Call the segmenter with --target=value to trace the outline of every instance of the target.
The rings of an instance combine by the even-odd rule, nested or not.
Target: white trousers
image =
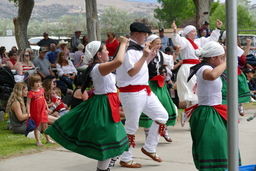
[[[126,120],[125,125],[125,129],[127,134],[134,135],[136,132],[139,126],[138,124],[141,113],[144,113],[154,121],[156,121],[162,124],[166,123],[168,119],[168,113],[158,99],[156,95],[152,92],[151,93],[149,97],[147,93],[144,88],[144,90],[138,92],[126,93],[120,92],[119,95],[120,99],[124,112]],[[156,152],[156,147],[159,141],[160,136],[158,132],[159,128],[159,124],[155,122],[153,122],[151,126],[149,131],[148,136],[143,147],[146,151],[152,153]],[[121,161],[127,162],[131,160],[132,160],[132,147],[130,147],[128,153],[126,150],[121,156]]]

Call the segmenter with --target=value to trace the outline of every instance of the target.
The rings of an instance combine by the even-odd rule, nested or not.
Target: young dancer
[[[94,95],[90,98],[74,108],[72,110],[61,117],[45,131],[48,134],[60,144],[64,147],[70,150],[88,157],[98,160],[97,171],[109,171],[109,164],[111,159],[123,153],[123,151],[128,150],[128,144],[129,142],[122,123],[120,121],[119,109],[120,101],[118,100],[117,91],[115,84],[115,77],[112,72],[115,70],[122,64],[125,51],[128,44],[128,39],[121,36],[120,39],[121,44],[118,52],[116,58],[109,62],[108,52],[105,45],[98,41],[93,41],[86,45],[85,56],[88,60],[93,60],[93,63],[85,70],[83,74],[85,82],[82,88],[82,93],[88,85],[91,79],[93,81],[94,89]]]
[[[166,124],[168,126],[174,126],[176,119],[177,110],[176,107],[173,102],[168,91],[167,86],[165,83],[165,77],[161,75],[163,68],[166,72],[167,67],[173,68],[177,55],[171,56],[172,55],[167,55],[161,51],[159,50],[161,46],[161,39],[156,35],[150,35],[147,39],[147,41],[150,41],[149,49],[151,49],[156,46],[156,50],[157,54],[150,62],[148,65],[149,75],[149,80],[148,82],[150,87],[154,93],[158,98],[168,113],[168,120]],[[140,127],[144,127],[144,129],[146,136],[152,123],[152,121],[148,116],[143,113],[140,118],[140,122],[139,123]],[[172,142],[172,140],[169,136],[168,131],[166,126],[165,134],[163,136],[167,142]]]
[[[131,38],[129,46],[124,58],[124,63],[116,70],[117,76],[117,85],[120,91],[119,94],[120,99],[124,112],[126,120],[125,125],[125,129],[129,139],[130,145],[129,151],[125,151],[121,156],[120,165],[124,167],[137,168],[141,167],[141,164],[134,162],[132,158],[132,148],[135,147],[135,134],[138,128],[139,124],[139,120],[141,113],[145,113],[148,116],[154,121],[151,126],[146,140],[144,145],[141,149],[142,152],[154,160],[158,162],[162,162],[162,160],[156,153],[156,147],[158,143],[160,135],[159,134],[163,135],[165,128],[165,124],[168,118],[168,114],[161,103],[158,99],[156,95],[152,92],[148,84],[149,77],[148,72],[148,64],[156,55],[156,47],[153,47],[150,51],[148,43],[145,44],[145,40],[147,39],[148,33],[151,33],[150,29],[143,24],[144,23],[135,22],[130,25]],[[145,45],[143,49],[142,45]]]
[[[201,63],[191,67],[191,71],[193,71],[189,78],[191,78],[194,73],[197,77],[197,83],[198,105],[192,106],[190,109],[191,114],[190,120],[191,134],[193,142],[192,148],[192,152],[195,166],[198,170],[211,171],[223,171],[227,169],[228,160],[227,133],[227,112],[226,105],[222,105],[222,82],[220,77],[226,68],[225,53],[224,49],[219,43],[211,41],[202,46],[202,49],[196,50],[196,55],[201,57],[203,59]]]
[[[219,20],[216,21],[217,29],[213,30],[210,36],[206,38],[205,37],[197,38],[196,39],[197,33],[197,31],[195,27],[191,25],[186,26],[184,29],[182,38],[177,32],[177,27],[175,23],[175,20],[171,25],[174,30],[174,34],[172,34],[172,41],[174,45],[178,45],[181,47],[180,56],[183,61],[183,62],[177,74],[177,80],[176,82],[178,89],[177,88],[178,95],[180,102],[186,102],[186,106],[187,108],[191,106],[192,106],[198,102],[198,98],[196,92],[195,94],[195,90],[196,76],[192,77],[190,81],[188,82],[187,83],[187,79],[189,75],[189,68],[196,64],[200,63],[199,57],[195,56],[195,50],[199,48],[206,43],[210,41],[218,41],[220,35],[220,31],[222,24],[223,23]],[[181,125],[184,126],[186,120],[188,120],[187,116],[186,116],[182,112]]]
[[[43,146],[42,142],[40,140],[40,136],[39,129],[40,123],[42,126],[42,131],[44,132],[48,126],[48,112],[50,112],[49,107],[48,109],[47,104],[44,95],[44,90],[45,89],[41,88],[41,83],[42,81],[40,75],[36,74],[32,74],[28,79],[28,86],[32,87],[31,88],[31,89],[28,93],[27,97],[27,101],[26,105],[28,114],[29,112],[30,118],[34,120],[36,124],[36,127],[34,131],[34,134],[37,142],[36,143],[37,146]],[[47,142],[45,143],[49,143],[54,144],[55,142],[51,140],[49,136],[45,134],[46,140]]]

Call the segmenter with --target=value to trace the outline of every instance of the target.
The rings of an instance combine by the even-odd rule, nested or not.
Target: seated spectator
[[[84,62],[84,56],[83,49],[84,51],[84,46],[83,44],[79,44],[78,47],[78,52],[77,50],[74,54],[74,65],[78,70],[81,69],[86,69],[87,67],[87,66]]]
[[[52,68],[56,68],[56,62],[59,51],[60,52],[57,48],[56,50],[56,45],[55,43],[51,43],[50,46],[50,51],[46,53],[46,57],[45,58],[49,61]]]
[[[10,121],[12,128],[14,134],[24,134],[27,126],[26,125],[26,119],[30,118],[29,117],[29,115],[26,110],[24,99],[24,97],[27,97],[28,90],[27,85],[23,82],[18,82],[20,83],[16,83],[10,96],[8,101],[6,111],[9,115]]]
[[[6,66],[8,59],[9,61],[9,58],[7,54],[6,53],[6,48],[3,46],[1,46],[0,49],[0,60],[1,60],[0,64],[5,64]]]
[[[69,111],[68,106],[64,103],[63,102],[61,98],[61,90],[59,88],[55,87],[54,87],[51,93],[51,102],[55,103],[55,102],[59,101],[61,103],[57,106],[56,107],[53,112],[57,111],[58,113],[58,117],[60,117],[67,113]]]
[[[24,75],[25,72],[33,68],[34,68],[34,64],[30,61],[31,59],[29,54],[30,53],[26,51],[21,55],[20,60],[21,61],[16,63],[16,68],[15,66],[18,75]]]
[[[29,48],[26,48],[25,51],[28,52],[29,52],[30,58],[31,61],[35,60],[33,59],[35,58],[33,49]]]
[[[13,51],[10,51],[8,54],[8,55],[10,59],[11,60],[7,61],[6,66],[8,66],[11,70],[15,69],[15,65],[19,59],[18,60],[17,52]]]
[[[74,92],[69,90],[68,89],[66,85],[63,81],[57,80],[55,76],[49,75],[43,80],[49,79],[53,82],[54,86],[55,87],[56,87],[60,88],[62,93],[64,96],[68,93],[68,94],[72,94]]]
[[[14,46],[11,48],[11,52],[12,51],[18,52],[18,50],[16,46]]]
[[[60,51],[58,55],[56,66],[58,75],[61,81],[62,81],[66,84],[69,89],[73,90],[73,85],[72,85],[74,78],[77,74],[77,70],[76,69],[71,61],[66,59],[65,53],[64,51]]]
[[[42,80],[47,76],[49,75],[53,75],[54,77],[54,72],[53,74],[52,69],[49,61],[45,59],[46,54],[47,52],[47,48],[45,47],[41,47],[39,50],[39,56],[36,58],[35,58],[33,62],[34,66],[39,68],[37,73],[41,76]]]
[[[77,75],[76,77],[75,75],[74,83],[76,87],[76,88],[73,93],[71,99],[71,109],[75,108],[78,105],[89,98],[88,97],[87,91],[84,91],[84,93],[81,92],[82,84],[83,84],[83,80],[81,79],[82,77],[81,75]]]
[[[84,46],[83,52],[85,52],[85,48],[88,43],[89,43],[88,38],[87,34],[86,36],[85,34],[82,39],[82,43]]]
[[[254,70],[250,68],[245,68],[247,69],[243,69],[245,70],[243,71],[246,76],[248,84],[250,90],[251,96],[255,101],[256,99],[256,82],[254,78],[253,79],[254,75],[255,70],[254,72]]]
[[[67,47],[68,42],[66,42],[63,40],[61,40],[58,45],[59,49],[59,51],[64,51],[65,53],[66,58],[68,59],[70,56],[70,52],[68,48]]]
[[[48,108],[52,111],[54,111],[54,110],[60,103],[60,101],[59,100],[54,103],[51,100],[51,96],[50,96],[52,91],[55,86],[56,88],[56,84],[50,79],[45,79],[42,84],[42,86],[44,90],[44,94]],[[49,118],[49,117],[56,120],[58,117],[58,112],[51,112],[53,113],[49,113],[49,115],[48,120]]]

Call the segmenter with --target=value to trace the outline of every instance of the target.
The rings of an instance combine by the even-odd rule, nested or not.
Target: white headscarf
[[[101,45],[101,42],[99,41],[94,41],[90,42],[90,43],[86,45],[85,52],[85,60],[88,62],[92,61],[93,58],[98,51]]]
[[[196,50],[195,51],[196,56],[203,58],[204,57],[213,57],[217,56],[222,55],[225,53],[224,49],[219,43],[212,41],[211,41],[207,43],[202,46],[203,47]]]
[[[185,37],[186,37],[187,34],[194,29],[196,29],[193,25],[189,25],[185,27],[182,34],[184,38]]]
[[[158,36],[153,34],[151,35],[147,38],[147,41],[151,41],[152,42],[156,39],[160,37]]]

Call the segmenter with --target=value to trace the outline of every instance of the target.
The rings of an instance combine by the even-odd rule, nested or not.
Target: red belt
[[[200,63],[200,60],[198,59],[184,59],[182,64],[196,64]]]
[[[146,90],[149,96],[151,92],[151,91],[150,87],[147,85],[129,85],[125,87],[121,87],[119,88],[120,92],[135,92],[142,91],[140,90],[146,89]]]
[[[212,106],[226,121],[228,120],[227,117],[227,105],[214,105],[216,106]],[[188,118],[192,115],[194,110],[198,105],[198,104],[195,105],[185,109],[185,112],[188,116]]]

